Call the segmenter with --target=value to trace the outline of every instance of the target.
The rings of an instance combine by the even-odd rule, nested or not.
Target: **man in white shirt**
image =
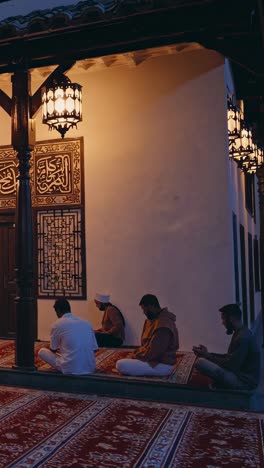
[[[93,329],[88,321],[80,319],[72,314],[69,302],[63,297],[56,300],[54,307],[58,319],[51,328],[50,349],[41,348],[38,354],[41,359],[49,364],[54,368],[60,371],[64,374],[73,374],[77,375],[86,374],[91,374],[95,369],[95,360],[94,353],[98,348]]]

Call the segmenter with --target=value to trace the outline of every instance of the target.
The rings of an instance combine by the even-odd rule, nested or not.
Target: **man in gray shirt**
[[[193,351],[198,357],[195,364],[195,368],[203,374],[213,379],[215,386],[222,388],[243,389],[248,390],[256,388],[259,382],[260,366],[260,351],[254,337],[249,329],[243,326],[241,318],[241,310],[237,304],[227,304],[218,310],[221,312],[222,322],[226,329],[226,333],[233,336],[226,354],[221,354],[209,353],[206,347],[202,345],[192,347]]]

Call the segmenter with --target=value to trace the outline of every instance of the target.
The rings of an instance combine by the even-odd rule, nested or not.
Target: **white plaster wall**
[[[101,315],[92,302],[96,290],[109,290],[112,294],[112,301],[122,309],[127,323],[127,344],[138,344],[144,319],[138,303],[144,293],[156,293],[162,306],[167,306],[176,313],[181,349],[190,349],[193,344],[203,343],[216,351],[224,350],[228,341],[221,326],[218,307],[233,300],[232,251],[226,124],[226,95],[223,58],[215,52],[203,50],[154,58],[134,68],[125,66],[69,76],[83,85],[84,98],[84,121],[68,135],[72,137],[84,136],[86,212],[87,279],[88,301],[71,301],[73,311],[78,315],[89,319],[94,326],[99,326]],[[54,319],[53,301],[38,300],[39,339],[48,339],[50,327]],[[37,140],[57,138],[58,134],[48,131],[37,116]],[[9,126],[0,127],[1,144],[10,144]]]

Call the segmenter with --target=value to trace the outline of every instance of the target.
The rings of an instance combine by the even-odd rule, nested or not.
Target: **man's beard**
[[[102,303],[101,303],[99,307],[100,312],[101,311],[105,311],[106,307],[106,304]]]
[[[156,318],[156,314],[152,312],[146,312],[146,317],[150,320],[152,320]]]
[[[226,327],[226,334],[228,335],[232,335],[234,331],[233,327],[234,326],[230,325]]]

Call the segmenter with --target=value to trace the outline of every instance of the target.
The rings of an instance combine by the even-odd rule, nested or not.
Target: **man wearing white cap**
[[[97,308],[104,313],[102,320],[102,327],[95,331],[95,336],[99,347],[120,347],[123,343],[125,336],[125,323],[124,318],[120,310],[114,305],[110,303],[110,295],[108,294],[96,293],[94,301]]]

